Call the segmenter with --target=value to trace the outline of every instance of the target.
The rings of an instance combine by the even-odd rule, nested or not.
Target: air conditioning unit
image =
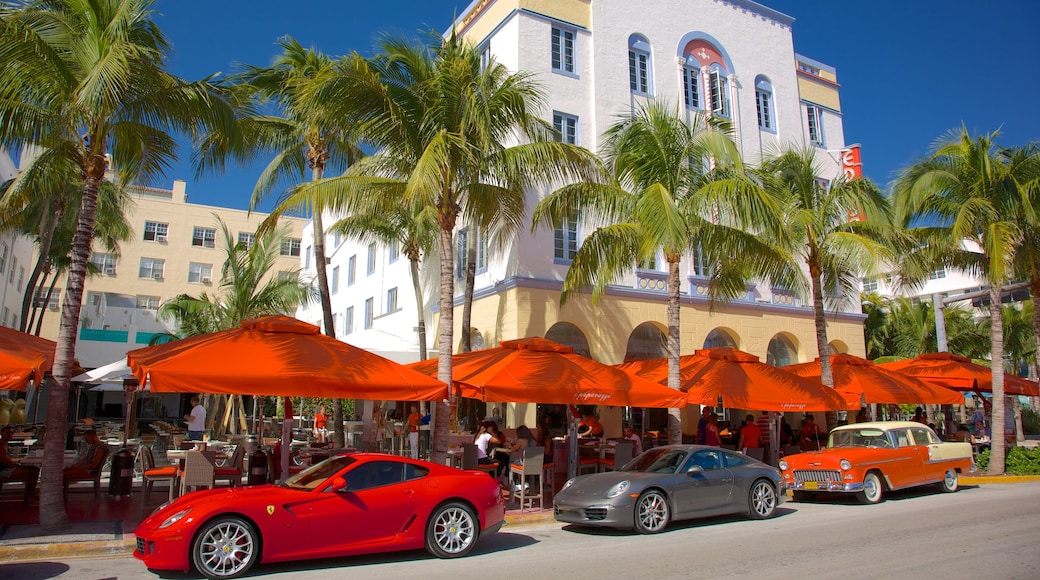
[[[200,280],[201,284],[209,285],[213,282],[212,281],[211,277],[201,277]]]
[[[152,277],[156,280],[160,280],[159,281],[163,280],[163,273],[161,272],[155,272]]]

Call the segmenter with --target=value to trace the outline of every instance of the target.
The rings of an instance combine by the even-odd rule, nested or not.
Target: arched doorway
[[[737,340],[727,329],[716,328],[709,333],[705,339],[703,348],[727,347],[732,348],[738,348]]]
[[[636,327],[631,333],[628,340],[624,362],[630,362],[638,360],[647,360],[666,357],[666,346],[667,338],[663,330],[654,323],[650,322],[644,322]]]
[[[545,338],[571,347],[575,353],[588,358],[592,358],[587,338],[582,330],[572,323],[566,322],[557,322],[545,333]]]
[[[766,364],[776,367],[782,367],[797,363],[797,350],[792,340],[787,336],[783,334],[776,334],[770,341],[767,350]]]

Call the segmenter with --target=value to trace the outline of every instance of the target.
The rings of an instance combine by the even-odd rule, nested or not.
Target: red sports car
[[[150,569],[187,571],[193,567],[208,578],[236,578],[258,563],[333,557],[424,548],[432,555],[447,559],[469,554],[480,536],[496,532],[503,525],[505,508],[497,481],[483,472],[466,471],[422,461],[390,455],[358,453],[331,457],[278,485],[215,489],[187,494],[159,508],[135,530],[137,545],[134,555]]]

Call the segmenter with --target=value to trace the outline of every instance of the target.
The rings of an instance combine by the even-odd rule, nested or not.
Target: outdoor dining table
[[[34,450],[24,457],[20,459],[20,463],[27,466],[42,466],[44,450]],[[63,467],[67,467],[75,463],[78,456],[78,452],[71,450],[65,450],[63,456]]]

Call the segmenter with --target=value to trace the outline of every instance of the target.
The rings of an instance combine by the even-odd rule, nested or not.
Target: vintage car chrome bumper
[[[801,491],[817,492],[815,491],[826,492],[855,493],[862,491],[864,487],[863,482],[853,483],[831,482],[796,482],[792,485],[789,484],[789,489]]]

